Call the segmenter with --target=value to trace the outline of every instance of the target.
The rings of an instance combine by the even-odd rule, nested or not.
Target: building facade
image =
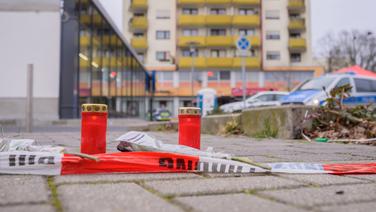
[[[2,68],[0,72],[0,121],[7,120],[22,123],[25,117],[26,87],[26,72],[28,64],[34,64],[33,103],[33,115],[35,122],[63,118],[80,118],[80,104],[85,103],[104,103],[109,105],[109,117],[145,117],[146,108],[145,69],[121,31],[116,28],[111,19],[102,6],[99,0],[36,0],[28,2],[7,0],[0,2],[0,22],[1,26],[0,53],[2,59]]]
[[[162,1],[154,0],[131,0],[124,2],[124,33],[149,71],[157,70],[157,102],[154,107],[166,107],[176,114],[177,107],[189,105],[194,97],[201,88],[214,88],[220,98],[225,101],[230,98],[241,96],[243,78],[241,74],[242,58],[235,45],[240,36],[246,36],[251,43],[251,47],[244,59],[246,70],[246,86],[248,95],[261,90],[290,90],[301,82],[323,73],[322,67],[313,67],[311,48],[310,27],[310,0],[166,0]]]

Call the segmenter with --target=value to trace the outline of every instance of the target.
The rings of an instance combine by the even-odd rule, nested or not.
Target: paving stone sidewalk
[[[0,175],[0,211],[96,211],[235,211],[373,211],[376,206],[376,175],[354,175],[344,176],[326,175],[256,174],[173,174],[122,174],[59,176],[55,177],[10,175]],[[243,156],[247,156],[258,162],[326,162],[330,163],[343,162],[365,162],[376,161],[376,146],[370,146],[334,144],[324,143],[309,143],[305,141],[268,139],[258,140],[245,137],[227,137],[202,135],[202,146],[204,150],[211,145],[215,150]],[[80,132],[17,134],[6,134],[20,138],[34,138],[38,144],[51,144],[64,146],[71,151],[79,151],[80,143]],[[158,138],[167,143],[177,143],[177,133],[149,132],[149,134]],[[108,141],[112,141],[123,133],[111,131],[108,135]],[[117,142],[109,142],[107,151],[112,152],[116,151]]]

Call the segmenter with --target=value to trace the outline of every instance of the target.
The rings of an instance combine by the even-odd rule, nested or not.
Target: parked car
[[[309,105],[314,105],[316,106],[325,104],[325,100],[327,97],[327,93],[334,88],[347,84],[350,84],[352,87],[351,96],[343,101],[344,104],[351,105],[355,105],[371,103],[376,103],[376,78],[367,77],[351,74],[329,74],[321,77],[316,78],[308,80],[300,85],[295,89],[287,96],[283,97],[281,101],[282,105],[292,104]]]
[[[170,111],[166,109],[160,108],[158,109],[154,109],[153,111],[153,115],[152,120],[155,121],[167,121],[171,120],[171,116],[172,116]],[[150,117],[150,113],[148,113],[148,117]]]
[[[280,99],[284,96],[288,95],[288,92],[270,91],[266,91],[264,92],[260,92],[255,95],[250,97],[246,99],[246,108],[260,107],[267,106],[276,106],[280,105]],[[243,101],[240,101],[236,102],[225,104],[221,106],[220,107],[221,110],[227,113],[230,113],[243,110],[244,108],[244,103]]]

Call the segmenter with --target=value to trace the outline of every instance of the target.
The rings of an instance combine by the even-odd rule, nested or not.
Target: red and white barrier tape
[[[376,174],[376,162],[370,163],[329,164],[309,163],[272,163],[268,164],[272,169],[271,171],[247,164],[231,160],[205,157],[193,156],[159,152],[126,152],[94,155],[101,160],[97,161],[82,158],[74,155],[43,152],[18,152],[0,152],[0,173],[7,174],[24,174],[47,175],[93,174],[108,173],[154,173],[158,172],[162,173],[171,172],[196,172],[219,173],[266,173],[270,172],[279,173],[317,173],[340,174]]]

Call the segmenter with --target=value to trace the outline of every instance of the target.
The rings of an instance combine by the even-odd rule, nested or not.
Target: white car
[[[246,108],[260,107],[265,106],[276,106],[280,105],[280,101],[279,100],[283,97],[289,94],[288,92],[270,91],[266,91],[264,92],[260,92],[255,95],[250,97],[246,99]],[[235,102],[222,105],[220,108],[223,112],[230,113],[237,111],[240,111],[244,109],[244,102],[242,101],[237,101],[239,102]]]

